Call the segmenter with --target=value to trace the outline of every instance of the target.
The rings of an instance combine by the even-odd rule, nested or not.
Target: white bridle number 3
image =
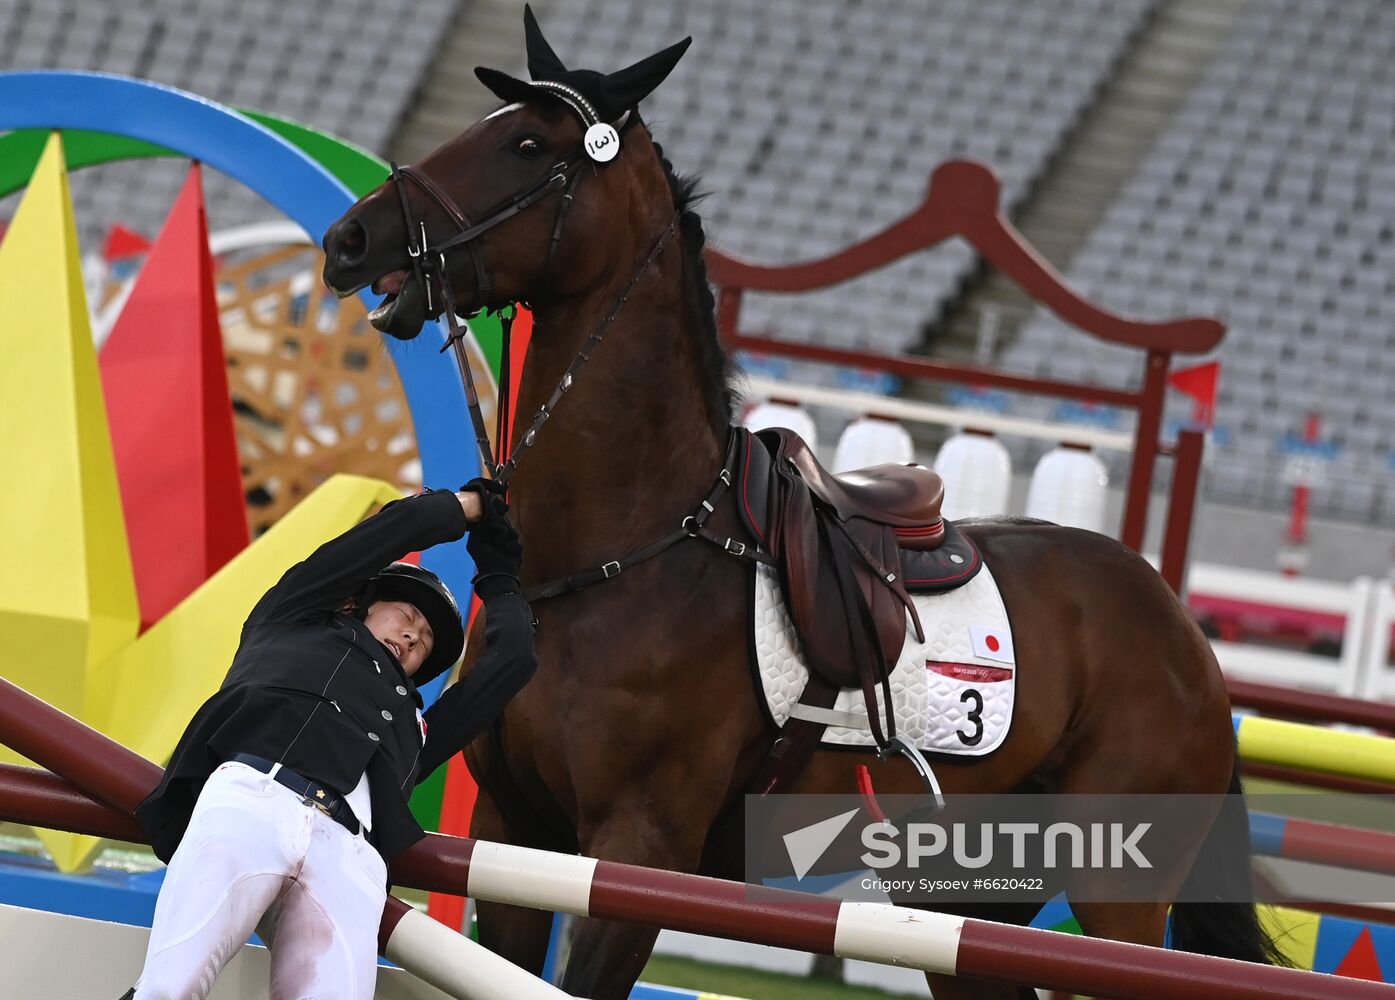
[[[590,126],[584,135],[584,147],[587,154],[593,161],[604,163],[613,159],[619,153],[620,139],[615,129],[607,123],[601,122]]]

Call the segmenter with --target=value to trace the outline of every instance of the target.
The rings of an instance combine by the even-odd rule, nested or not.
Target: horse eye
[[[516,148],[518,153],[523,156],[529,158],[534,158],[540,154],[542,150],[541,144],[536,138],[526,137],[519,141]]]

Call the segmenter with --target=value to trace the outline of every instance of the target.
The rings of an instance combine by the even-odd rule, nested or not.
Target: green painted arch
[[[302,150],[348,187],[355,196],[361,197],[383,182],[389,170],[388,162],[349,142],[296,121],[256,110],[236,109]],[[64,130],[62,135],[65,157],[69,170],[112,162],[144,158],[179,157],[183,154],[155,144],[110,133],[85,130]],[[0,136],[0,198],[25,187],[38,159],[49,131],[41,129],[21,129]]]

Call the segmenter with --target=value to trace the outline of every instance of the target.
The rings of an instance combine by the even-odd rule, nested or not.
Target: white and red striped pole
[[[711,936],[917,968],[929,972],[1130,1000],[1269,1000],[1275,996],[1299,1000],[1395,1000],[1395,986],[1001,924],[876,903],[852,902],[711,878],[432,834],[395,858],[390,870],[395,884],[514,905],[638,923]],[[48,766],[65,780],[27,768],[0,768],[0,813],[12,820],[107,836],[130,837],[134,826],[125,816],[159,775],[159,768],[12,685],[0,679],[0,742]],[[66,781],[77,783],[106,807],[82,799]],[[400,940],[404,958],[416,935],[410,932]],[[546,996],[540,983],[522,997]]]
[[[394,880],[405,886],[443,888],[483,900],[651,925],[705,935],[916,968],[930,972],[1131,1000],[1271,1000],[1276,996],[1317,1000],[1395,999],[1395,986],[959,917],[877,903],[849,902],[801,893],[529,849],[432,835],[399,857],[393,866]]]
[[[847,902],[803,893],[431,834],[396,859],[391,870],[398,885],[465,894],[484,900],[644,924],[711,936],[916,968],[929,972],[1127,1000],[1272,1000],[1369,1000],[1395,998],[1395,986],[946,915],[877,903]],[[11,820],[110,836],[130,836],[131,823],[114,810],[91,803],[60,779],[29,768],[0,767],[0,814]],[[471,957],[463,963],[490,961],[470,946],[443,943],[464,940],[448,927],[429,927],[407,914],[383,936],[389,954],[413,972],[454,991],[467,987],[459,956],[467,949]],[[482,993],[484,1000],[557,996],[529,976],[518,992]],[[455,958],[432,958],[445,950]],[[487,979],[493,966],[480,964]]]
[[[521,969],[473,941],[394,897],[389,896],[379,931],[379,953],[415,976],[451,996],[477,1000],[571,1000],[568,994]]]

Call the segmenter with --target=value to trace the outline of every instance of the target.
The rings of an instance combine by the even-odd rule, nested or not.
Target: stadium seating
[[[1317,512],[1363,520],[1395,516],[1390,429],[1394,424],[1395,338],[1395,68],[1389,41],[1395,31],[1395,6],[1383,0],[1255,0],[1182,110],[1074,262],[1068,277],[1098,300],[1121,311],[1156,318],[1186,313],[1220,314],[1231,327],[1218,355],[1222,365],[1217,435],[1210,463],[1209,492],[1216,499],[1283,505],[1291,489],[1285,470],[1310,410],[1324,417],[1323,450],[1336,454],[1312,503]],[[1102,345],[1081,352],[1078,335],[1041,311],[1005,355],[1012,368],[1136,386],[1140,371],[1135,353]],[[1187,417],[1180,399],[1175,420]]]
[[[895,0],[771,0],[758,4],[729,0],[660,4],[637,0],[554,0],[539,8],[546,32],[560,54],[615,68],[689,33],[699,42],[645,107],[647,117],[679,172],[699,172],[711,197],[702,210],[710,237],[726,251],[757,260],[782,263],[826,254],[888,224],[920,202],[932,167],[951,156],[972,156],[992,162],[1002,177],[1008,204],[1018,203],[1111,69],[1156,0],[1080,0],[1067,4],[1023,4],[1015,0],[943,0],[930,6]],[[976,253],[957,241],[835,290],[789,299],[751,295],[744,308],[747,326],[781,336],[898,352],[918,344],[925,320],[936,315],[976,265]]]
[[[718,0],[669,5],[632,0],[555,0],[538,4],[549,37],[563,57],[614,68],[689,32],[702,41],[648,104],[647,113],[679,170],[703,174],[710,231],[725,249],[757,259],[784,261],[823,254],[892,221],[919,201],[931,168],[945,158],[963,155],[987,159],[1001,172],[1008,204],[1019,202],[1157,0],[1089,0],[1063,5],[1021,5],[1015,0],[945,0],[930,12],[897,0],[744,3]],[[286,114],[382,152],[430,59],[438,36],[462,0],[345,2],[327,19],[322,8],[260,0],[160,0],[124,9],[95,0],[0,0],[1,68],[49,66],[136,74],[219,99]],[[889,350],[906,350],[976,265],[976,254],[958,242],[838,290],[789,302],[752,296],[748,315],[752,325],[781,334]],[[180,175],[171,164],[109,166],[73,185],[87,244],[113,220],[149,230],[162,218]],[[214,225],[263,219],[271,212],[240,190],[210,177],[208,197]],[[855,325],[842,319],[850,295],[862,303]]]
[[[1325,485],[1313,497],[1315,512],[1357,519],[1395,520],[1395,473],[1389,433],[1395,417],[1395,120],[1395,5],[1385,0],[1252,0],[1182,108],[1068,268],[1070,281],[1108,307],[1149,318],[1214,312],[1230,324],[1207,490],[1216,499],[1282,507],[1292,488],[1286,472],[1309,409],[1322,414]],[[679,172],[702,174],[708,238],[731,253],[759,261],[787,262],[824,255],[884,226],[919,202],[931,167],[955,155],[985,159],[1001,174],[1008,207],[1020,205],[1158,9],[1161,0],[1084,0],[1026,5],[1016,0],[939,0],[931,7],[901,0],[685,0],[542,0],[536,5],[549,38],[566,60],[614,69],[689,33],[699,42],[645,107],[647,117]],[[0,0],[0,69],[51,66],[129,73],[298,118],[382,153],[414,97],[442,34],[467,0],[345,0],[331,8],[264,0],[162,0],[116,5],[94,0]],[[977,254],[955,241],[828,292],[799,297],[748,295],[743,314],[746,329],[808,341],[896,352],[915,347],[976,270]],[[145,161],[78,173],[73,184],[84,245],[90,250],[113,221],[153,233],[177,190],[183,164]],[[1082,350],[1079,335],[1040,311],[1002,354],[1012,370],[1132,386],[1140,375],[1136,353],[1099,344]],[[235,184],[208,177],[210,216],[215,227],[265,219],[274,213]],[[853,373],[782,361],[780,376],[836,385]],[[1007,440],[1018,468],[1029,468],[1047,444]],[[844,420],[814,413],[824,439],[835,441]],[[1055,417],[1057,404],[1027,400],[1018,412]],[[501,69],[522,70],[516,48],[496,60]],[[1176,399],[1167,423],[1187,420],[1186,401]]]

